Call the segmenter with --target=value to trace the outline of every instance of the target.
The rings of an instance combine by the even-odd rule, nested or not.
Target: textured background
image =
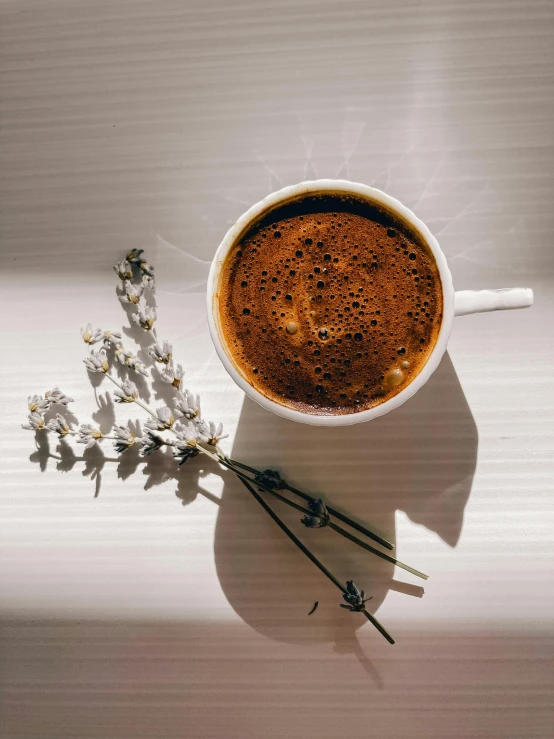
[[[552,736],[552,582],[554,218],[554,6],[550,0],[384,2],[344,0],[100,2],[3,0],[0,5],[2,363],[0,369],[1,516],[1,676],[0,733],[2,739],[114,739],[375,738],[383,739],[540,738]],[[308,178],[338,176],[372,184],[403,200],[429,224],[447,254],[457,288],[530,285],[537,304],[529,311],[472,316],[456,320],[448,356],[427,386],[401,409],[367,425],[332,431],[290,424],[246,402],[218,362],[206,331],[202,292],[208,263],[228,226],[245,208],[275,188]],[[113,329],[128,321],[116,299],[112,263],[134,246],[145,248],[158,273],[159,335],[174,341],[176,356],[187,366],[187,385],[203,395],[206,417],[224,421],[230,434],[226,448],[245,461],[279,466],[297,485],[319,492],[396,540],[398,557],[431,574],[424,593],[414,577],[384,566],[326,532],[301,532],[340,578],[353,577],[373,595],[372,608],[398,641],[391,648],[367,622],[338,608],[338,595],[226,475],[195,461],[178,472],[167,458],[117,460],[113,453],[40,443],[21,429],[27,395],[58,384],[73,397],[80,422],[93,416],[105,428],[130,413],[109,403],[104,385],[92,388],[81,361],[85,351],[77,330],[87,322]],[[151,401],[160,403],[165,389],[157,381]]]

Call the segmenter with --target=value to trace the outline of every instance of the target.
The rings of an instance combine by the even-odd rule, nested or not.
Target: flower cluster
[[[122,336],[120,332],[114,332],[107,330],[103,332],[103,344],[105,349],[109,349],[113,347],[117,347],[121,345]]]
[[[48,398],[43,397],[36,394],[28,397],[28,408],[31,413],[44,414],[49,408],[51,404]]]
[[[142,256],[145,250],[139,249],[132,249],[127,255],[126,260],[131,263],[137,266],[137,267],[141,272],[143,276],[149,277],[153,279],[154,275],[154,268],[150,265],[147,262]]]
[[[169,361],[160,374],[161,379],[168,384],[172,385],[178,389],[181,387],[182,381],[185,373],[181,364],[179,364],[175,367],[172,361]]]
[[[133,433],[128,426],[116,425],[113,429],[115,440],[113,445],[116,452],[121,453],[133,447],[136,443],[140,443],[142,439]]]
[[[84,342],[89,345],[93,345],[101,341],[103,342],[104,349],[108,349],[114,346],[120,345],[122,336],[120,332],[104,331],[100,329],[94,329],[91,323],[88,323],[85,328],[81,328],[81,336]]]
[[[123,283],[123,293],[119,298],[121,302],[135,307],[135,312],[131,314],[132,321],[145,330],[152,331],[157,317],[155,307],[141,304],[145,290],[153,290],[155,286],[154,273],[153,267],[146,262],[142,255],[144,250],[138,249],[133,249],[127,255],[125,260],[114,265],[114,270]],[[141,278],[140,282],[136,283],[132,281],[137,270]]]
[[[124,294],[119,298],[121,302],[128,303],[135,305],[139,304],[144,291],[144,286],[141,284],[136,285],[132,283],[127,279],[124,283]]]
[[[150,346],[148,350],[149,355],[158,363],[168,364],[172,358],[172,345],[167,341],[163,341],[161,345],[157,343],[157,342]]]
[[[84,363],[88,371],[92,373],[107,373],[109,369],[109,364],[105,348],[98,351],[91,350],[90,355],[83,360]]]
[[[200,397],[182,386],[185,373],[181,364],[174,363],[171,342],[157,340],[153,327],[156,317],[155,308],[141,303],[145,290],[154,288],[153,269],[142,256],[142,250],[132,250],[124,260],[114,265],[114,271],[123,282],[123,292],[119,301],[135,307],[131,317],[136,324],[153,334],[155,340],[148,350],[149,356],[160,365],[160,379],[176,389],[176,395],[171,407],[164,405],[154,410],[146,409],[152,417],[145,422],[145,432],[142,437],[133,433],[128,426],[115,426],[112,437],[104,435],[90,424],[82,425],[78,433],[78,442],[90,447],[106,438],[113,439],[115,450],[120,454],[138,443],[142,456],[148,456],[168,445],[179,465],[202,452],[202,444],[216,448],[221,440],[227,437],[221,424],[205,421],[201,416]],[[113,351],[113,359],[117,363],[147,377],[148,371],[143,362],[134,354],[123,346],[120,333],[95,329],[88,323],[81,331],[82,339],[90,346],[102,341],[100,350],[91,349],[90,355],[83,361],[90,372],[106,374],[117,386],[113,393],[115,402],[121,404],[139,402],[139,390],[129,378],[119,382],[110,373],[109,351]],[[132,282],[137,269],[141,272],[141,283]],[[28,422],[42,428],[39,418]],[[165,432],[170,432],[175,440],[164,437]],[[62,427],[56,427],[59,434]]]
[[[143,286],[149,289],[153,289],[155,285],[154,280],[154,268],[146,262],[142,255],[145,250],[133,249],[127,254],[125,259],[115,264],[113,268],[118,277],[123,281],[130,281],[133,277],[133,271],[132,267],[135,266],[141,273]]]
[[[62,415],[58,413],[55,417],[46,423],[46,428],[51,431],[58,434],[59,438],[62,438],[69,434],[71,430],[68,423]]]
[[[27,430],[40,431],[44,430],[46,427],[46,423],[44,417],[41,413],[35,412],[31,412],[28,417],[28,423],[22,425],[22,428]]]
[[[130,403],[136,401],[139,395],[138,390],[136,386],[132,381],[128,380],[124,380],[121,385],[121,387],[118,387],[114,392],[115,402],[122,403]]]
[[[22,429],[37,431],[48,430],[60,433],[59,429],[68,429],[64,433],[59,435],[65,436],[71,430],[62,415],[57,414],[55,418],[47,422],[45,418],[46,413],[53,405],[60,405],[66,407],[74,400],[56,387],[51,390],[45,392],[43,397],[37,394],[28,397],[28,405],[29,415],[27,424],[22,425]]]
[[[84,342],[90,345],[92,345],[96,343],[103,337],[103,333],[101,329],[93,329],[92,324],[88,323],[85,328],[81,328],[81,336]]]
[[[172,344],[167,341],[160,341],[156,338],[154,327],[156,312],[154,307],[141,303],[146,289],[154,289],[154,271],[143,256],[143,250],[133,249],[124,260],[114,265],[114,271],[122,282],[123,292],[119,297],[120,301],[133,307],[132,320],[143,329],[152,333],[155,339],[148,351],[149,356],[160,365],[160,379],[177,390],[172,406],[164,405],[152,411],[141,404],[137,385],[129,379],[118,381],[110,372],[110,357],[118,364],[145,376],[149,376],[145,364],[132,352],[123,346],[121,333],[95,328],[89,322],[81,331],[82,340],[92,349],[83,362],[89,372],[106,375],[115,384],[114,399],[119,405],[137,402],[152,415],[146,422],[143,436],[136,435],[128,426],[116,425],[110,437],[91,424],[83,424],[76,433],[61,415],[46,422],[44,415],[53,403],[65,405],[72,400],[56,388],[43,396],[36,395],[29,398],[29,420],[25,427],[36,431],[45,430],[57,433],[61,438],[69,434],[78,436],[77,441],[88,449],[106,439],[112,439],[116,452],[121,453],[138,444],[142,455],[146,457],[168,445],[179,465],[202,452],[203,446],[216,448],[225,437],[222,424],[202,419],[200,397],[182,386],[185,373],[182,365],[174,362]],[[163,435],[168,432],[174,436],[173,441]],[[140,282],[133,281],[139,271]],[[100,343],[100,348],[91,348]]]
[[[328,511],[322,499],[313,499],[308,504],[312,515],[305,515],[300,521],[308,528],[322,528],[328,525],[330,519]]]
[[[343,604],[340,604],[341,607],[349,610],[352,612],[359,612],[364,611],[366,602],[372,598],[364,599],[365,594],[364,590],[359,590],[354,581],[350,580],[346,582],[346,592],[343,593],[343,598],[346,602],[347,605]]]
[[[201,419],[201,414],[200,399],[199,395],[193,395],[190,391],[185,389],[183,392],[179,393],[175,401],[174,407],[177,412],[182,414],[187,420]]]
[[[175,431],[177,439],[173,446],[173,456],[178,462],[180,466],[193,457],[200,453],[198,446],[199,436],[197,427],[194,424],[189,423],[185,424],[179,424]]]
[[[53,389],[45,392],[44,397],[51,405],[58,404],[67,407],[69,403],[74,402],[73,398],[67,396],[57,387]]]
[[[223,439],[228,437],[228,434],[223,434],[223,426],[220,422],[217,426],[215,423],[210,421],[209,423],[204,420],[198,420],[197,427],[200,441],[214,447],[218,446],[219,442]]]
[[[95,445],[99,441],[103,438],[103,435],[99,429],[94,427],[90,424],[84,424],[79,428],[77,443],[85,444],[85,448],[88,449]]]
[[[154,431],[171,429],[173,426],[175,421],[172,410],[166,406],[162,406],[157,408],[153,417],[146,422],[146,427]]]
[[[141,452],[143,456],[150,456],[154,452],[162,448],[166,443],[163,437],[158,434],[148,430],[142,440]]]
[[[150,330],[152,329],[156,319],[156,313],[155,308],[148,306],[138,306],[137,311],[132,315],[132,319],[137,325],[146,330]]]
[[[126,281],[132,279],[133,275],[131,264],[128,259],[122,261],[115,264],[113,268],[116,274],[121,280]]]
[[[130,351],[124,348],[120,343],[115,349],[114,356],[115,361],[120,364],[144,376],[148,376],[148,372],[146,366]]]

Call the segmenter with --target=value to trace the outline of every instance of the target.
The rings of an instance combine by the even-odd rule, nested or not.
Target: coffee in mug
[[[307,192],[266,211],[234,240],[222,266],[217,305],[219,321],[227,352],[240,375],[263,396],[280,405],[313,415],[344,415],[372,409],[400,393],[417,377],[435,348],[443,316],[443,288],[434,255],[421,234],[393,210],[376,201],[348,192]]]

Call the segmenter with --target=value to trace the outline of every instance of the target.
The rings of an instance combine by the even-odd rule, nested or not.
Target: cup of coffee
[[[534,296],[529,288],[454,292],[451,274],[438,242],[425,225],[399,201],[372,187],[341,180],[316,180],[284,188],[251,207],[226,234],[215,255],[208,278],[207,302],[210,331],[217,353],[234,381],[257,403],[279,415],[292,420],[315,425],[338,426],[368,421],[401,405],[429,379],[445,352],[454,316],[494,310],[530,307]]]

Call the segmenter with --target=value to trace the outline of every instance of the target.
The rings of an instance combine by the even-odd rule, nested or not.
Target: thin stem
[[[395,641],[378,620],[365,609],[362,612],[366,617],[374,626],[385,638],[390,644],[395,644]]]
[[[253,474],[259,474],[259,470],[258,470],[247,465],[237,461],[225,455],[229,462],[235,466],[237,466],[250,472]]]
[[[264,491],[266,492],[276,499],[303,513],[308,516],[312,517],[315,514],[309,509],[299,505],[290,500],[273,490],[263,487]],[[238,474],[242,477],[242,473],[235,473]]]
[[[362,541],[337,525],[330,521],[326,524],[332,529],[346,538],[368,551],[414,575],[426,580],[427,580],[429,576],[409,566],[386,554],[376,549],[370,545]]]
[[[426,580],[429,576],[421,572],[380,551],[356,537],[338,525],[328,520],[327,526],[344,537],[371,553],[397,566],[414,575]],[[314,516],[313,512],[289,500],[275,491],[268,489],[264,489],[271,495],[282,502],[300,511],[309,516]],[[240,473],[237,474],[242,477]]]
[[[222,462],[221,458],[217,455],[207,450],[199,445],[197,445],[196,448],[200,452],[209,457],[214,461],[217,463],[222,463]]]
[[[286,525],[279,517],[269,506],[258,493],[246,478],[240,477],[241,481],[251,494],[274,521],[289,538],[313,563],[341,592],[346,593],[346,588],[340,582],[311,552]]]
[[[237,477],[250,483],[254,483],[258,487],[262,489],[276,499],[292,507],[308,516],[312,516],[313,512],[306,508],[297,504],[271,489],[265,486],[254,479],[235,469],[228,463],[222,460],[219,462],[235,473]]]
[[[326,504],[326,507],[329,513],[338,519],[390,550],[394,549],[394,545],[355,521]],[[283,480],[284,488],[309,502],[315,501],[314,497],[289,485],[285,480]],[[245,469],[256,475],[261,474],[258,470],[235,460],[227,456],[230,463],[243,469]]]

